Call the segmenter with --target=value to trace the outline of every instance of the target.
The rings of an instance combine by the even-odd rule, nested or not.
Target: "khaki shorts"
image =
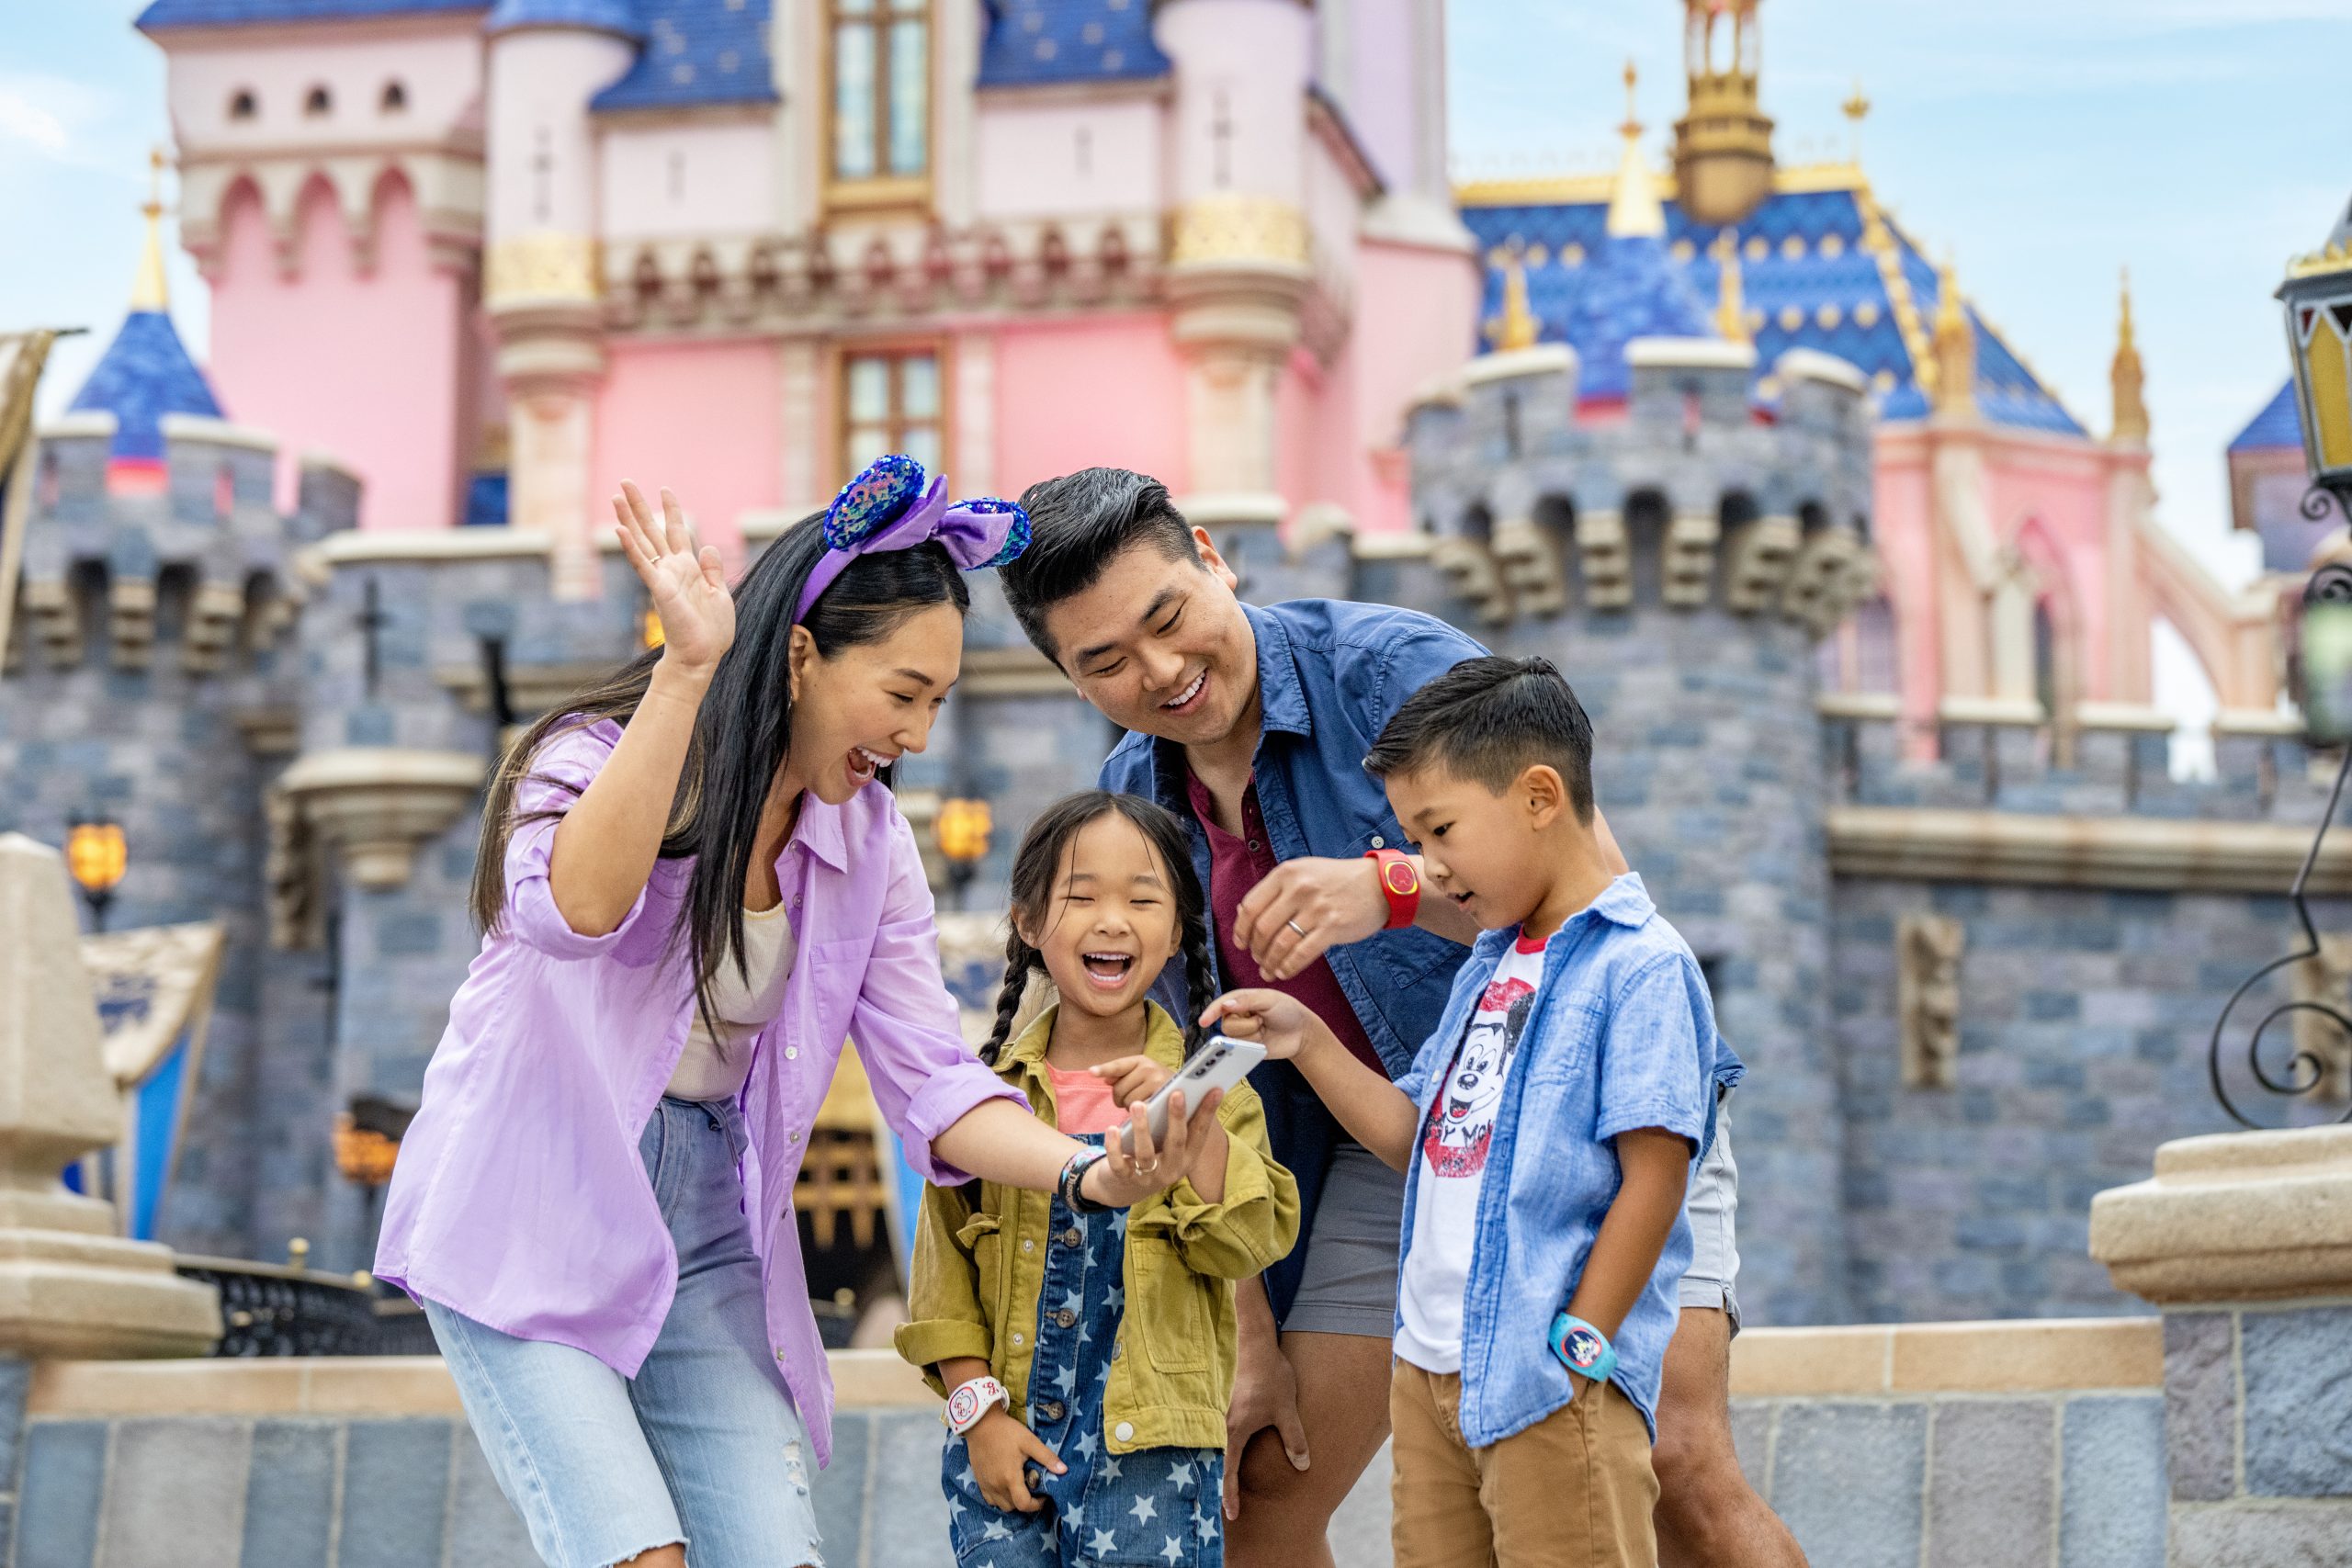
[[[1646,1423],[1614,1384],[1578,1382],[1572,1403],[1533,1426],[1483,1449],[1467,1447],[1458,1427],[1460,1377],[1427,1371],[1399,1359],[1394,1363],[1391,1401],[1393,1432],[1392,1532],[1396,1568],[1656,1568],[1652,1512],[1658,1495]]]

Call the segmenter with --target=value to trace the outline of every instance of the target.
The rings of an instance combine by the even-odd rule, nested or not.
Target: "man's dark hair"
[[[1190,525],[1173,505],[1166,486],[1150,477],[1121,468],[1094,468],[1033,484],[1020,498],[1033,528],[1028,549],[1000,570],[999,580],[1010,608],[1034,646],[1058,662],[1058,654],[1044,630],[1044,615],[1053,605],[1092,586],[1115,557],[1135,543],[1148,543],[1169,559],[1199,559]]]
[[[1402,705],[1382,731],[1363,765],[1374,776],[1384,780],[1437,763],[1500,795],[1530,766],[1547,764],[1559,773],[1579,819],[1589,822],[1595,808],[1591,775],[1592,728],[1588,716],[1565,678],[1548,660],[1487,657],[1465,660],[1421,687]]]

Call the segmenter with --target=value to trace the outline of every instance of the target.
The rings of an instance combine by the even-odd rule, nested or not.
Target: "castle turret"
[[[1687,107],[1676,129],[1675,167],[1679,206],[1696,222],[1726,225],[1741,221],[1772,192],[1773,159],[1770,140],[1773,122],[1760,111],[1758,96],[1760,74],[1758,0],[1685,0]]]
[[[509,523],[552,540],[558,595],[586,598],[599,592],[589,467],[594,441],[593,393],[605,368],[596,218],[596,145],[589,112],[591,98],[632,65],[639,28],[628,0],[502,0],[489,18],[488,241],[483,301],[498,339],[497,367],[509,409]]]

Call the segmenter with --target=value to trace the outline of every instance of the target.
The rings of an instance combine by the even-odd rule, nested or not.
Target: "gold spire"
[[[1718,335],[1731,342],[1744,344],[1751,342],[1746,322],[1737,250],[1733,231],[1724,229],[1712,248],[1719,268],[1719,291],[1714,323]]]
[[[149,198],[141,209],[146,219],[144,247],[130,305],[131,311],[168,311],[168,299],[161,231],[163,209],[161,187],[165,158],[160,147],[151,152],[151,187]]]
[[[1665,232],[1664,215],[1654,180],[1642,153],[1639,139],[1643,129],[1636,113],[1636,68],[1629,58],[1623,72],[1627,98],[1627,118],[1620,128],[1624,146],[1610,204],[1606,225],[1609,235],[1623,237],[1662,237]]]
[[[1863,92],[1859,75],[1855,80],[1852,93],[1839,107],[1850,124],[1850,161],[1859,165],[1861,160],[1861,131],[1863,120],[1872,106]]]
[[[2110,369],[2113,415],[2110,439],[2117,443],[2146,444],[2150,432],[2149,415],[2143,400],[2143,372],[2134,338],[2127,266],[2122,273],[2118,341]]]
[[[1523,255],[1514,253],[1506,269],[1501,315],[1487,321],[1485,331],[1496,352],[1507,353],[1536,346],[1542,324],[1532,312],[1529,303]]]
[[[1736,224],[1751,212],[1773,191],[1772,120],[1761,112],[1759,101],[1760,48],[1758,0],[1683,0],[1687,96],[1685,113],[1676,124],[1673,157],[1679,206],[1695,222],[1718,225]]]
[[[1964,310],[1952,261],[1949,255],[1939,270],[1939,298],[1932,341],[1934,373],[1933,402],[1936,412],[1972,417],[1976,412],[1975,384],[1975,343],[1973,331]]]

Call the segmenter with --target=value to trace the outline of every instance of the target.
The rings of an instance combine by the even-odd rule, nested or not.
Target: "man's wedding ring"
[[[1286,920],[1286,925],[1302,938],[1306,938],[1310,934],[1294,919]]]

